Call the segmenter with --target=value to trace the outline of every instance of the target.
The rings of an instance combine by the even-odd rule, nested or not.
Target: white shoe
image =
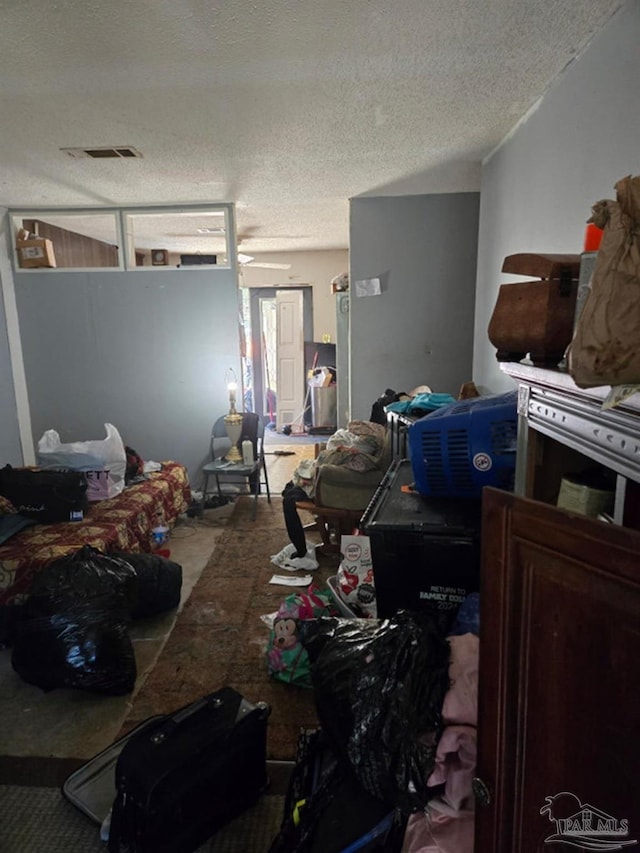
[[[294,544],[289,544],[282,549],[278,554],[270,556],[271,562],[277,566],[292,571],[300,569],[307,571],[317,569],[319,565],[315,558],[315,545],[307,540],[307,554],[303,557],[298,557],[294,556],[296,552]]]
[[[319,564],[315,559],[312,552],[308,551],[306,557],[291,557],[284,563],[280,565],[280,568],[290,571],[304,570],[305,571],[312,571],[318,568]]]
[[[271,556],[271,562],[278,566],[282,565],[294,555],[296,551],[295,547],[292,543],[287,545],[277,554]]]

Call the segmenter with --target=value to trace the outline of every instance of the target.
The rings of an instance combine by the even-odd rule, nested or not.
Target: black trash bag
[[[0,606],[0,648],[10,647],[13,643],[16,627],[22,615],[24,605],[14,604],[9,605],[4,605]]]
[[[53,562],[37,574],[15,631],[12,653],[12,667],[24,680],[47,691],[58,687],[84,690],[111,695],[122,695],[133,690],[137,674],[135,657],[128,629],[136,593],[135,569],[123,560],[104,554],[86,545],[74,554]]]
[[[130,564],[135,571],[137,579],[137,592],[136,601],[131,614],[133,619],[143,618],[156,615],[177,607],[180,602],[182,583],[182,566],[158,554],[141,552],[142,553],[118,553],[116,556]]]
[[[69,602],[93,601],[97,598],[115,593],[126,612],[125,620],[130,621],[131,613],[137,602],[137,579],[134,567],[125,560],[113,554],[106,554],[89,545],[85,545],[77,551],[50,563],[35,575],[30,589],[27,610],[37,608],[37,615],[46,615],[59,612],[60,608]]]
[[[446,639],[450,617],[434,609],[415,613],[403,611],[386,620],[324,618],[305,622],[300,639],[308,651],[318,719],[337,754],[348,761],[363,788],[391,808],[398,808],[405,814],[423,809],[433,794],[427,787],[427,780],[435,765],[436,748],[443,726],[441,712],[449,681],[450,646]]]

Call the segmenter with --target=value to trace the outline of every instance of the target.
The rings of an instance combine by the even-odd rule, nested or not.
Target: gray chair
[[[233,463],[228,462],[225,457],[232,446],[227,434],[223,415],[213,425],[210,441],[210,460],[202,466],[203,483],[201,512],[204,510],[210,477],[214,476],[218,495],[224,497],[222,483],[246,482],[249,494],[255,495],[252,517],[255,521],[257,509],[257,500],[261,490],[261,485],[265,487],[268,502],[271,503],[269,485],[264,450],[264,421],[257,413],[246,412],[242,414],[243,421],[241,434],[238,444],[238,449],[242,454],[242,442],[249,439],[253,446],[253,464],[247,465],[243,462]]]

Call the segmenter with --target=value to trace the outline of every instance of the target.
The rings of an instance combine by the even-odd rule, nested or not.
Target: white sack
[[[108,490],[102,497],[113,497],[122,492],[125,484],[126,458],[125,446],[116,427],[109,423],[105,423],[106,438],[101,440],[92,440],[81,442],[62,443],[56,430],[52,429],[45,431],[38,443],[36,463],[42,468],[64,468],[88,471],[96,470],[107,471],[109,476]]]

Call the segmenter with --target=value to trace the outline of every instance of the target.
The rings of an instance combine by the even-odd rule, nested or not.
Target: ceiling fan
[[[291,268],[291,263],[260,262],[256,262],[253,256],[252,256],[239,252],[237,256],[239,267],[249,266],[254,268],[287,270]]]

